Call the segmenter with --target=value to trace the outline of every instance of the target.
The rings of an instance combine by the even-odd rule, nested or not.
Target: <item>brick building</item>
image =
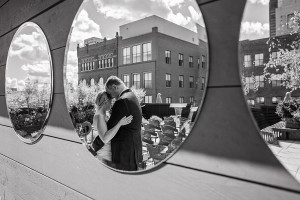
[[[83,69],[85,61],[91,62],[92,67],[79,71],[79,80],[86,80],[88,84],[93,77],[96,82],[102,77],[104,81],[111,75],[116,75],[122,79],[128,87],[144,88],[146,92],[145,103],[154,103],[159,92],[162,98],[162,103],[173,103],[178,102],[199,104],[202,98],[204,90],[207,73],[207,45],[204,28],[197,24],[198,34],[194,32],[170,22],[154,15],[149,17],[120,26],[120,35],[111,40],[105,40],[92,45],[87,45],[82,48],[78,48],[79,69]],[[111,55],[105,59],[113,58],[113,65],[110,67],[101,64],[99,55],[107,55]]]

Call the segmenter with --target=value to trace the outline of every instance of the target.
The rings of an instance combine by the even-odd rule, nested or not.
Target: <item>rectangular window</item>
[[[275,104],[276,104],[282,100],[282,97],[272,97],[272,103]]]
[[[255,106],[255,101],[252,99],[248,99],[247,101],[248,105],[252,107]]]
[[[189,101],[192,105],[194,102],[194,96],[190,96]]]
[[[256,102],[259,104],[264,104],[265,102],[265,101],[264,97],[256,97]]]
[[[166,87],[171,87],[171,74],[166,74]]]
[[[198,57],[197,61],[198,69],[200,68],[200,59]]]
[[[123,77],[123,81],[125,85],[129,88],[130,86],[130,76],[128,74],[124,74]]]
[[[93,65],[92,68],[94,71],[95,67],[95,61],[93,61]]]
[[[107,66],[108,68],[111,67],[111,59],[109,59],[111,58],[107,59]]]
[[[141,62],[141,45],[135,45],[137,46],[133,46],[132,49],[132,56],[133,60],[132,62],[134,63]]]
[[[152,88],[152,73],[150,72],[146,72],[148,73],[144,73],[144,78],[143,76],[144,82],[144,88]]]
[[[84,64],[82,62],[81,67],[81,71],[84,71]]]
[[[202,77],[202,83],[201,81],[202,85],[201,83],[201,89],[204,90],[205,86],[205,79],[206,78]]]
[[[271,77],[271,83],[272,87],[278,87],[282,86],[282,79],[280,75],[273,75],[275,76]]]
[[[152,54],[151,43],[146,43],[144,44],[143,45],[143,61],[148,61],[152,60]]]
[[[131,63],[130,60],[131,62],[130,51],[130,47],[126,47],[128,48],[123,48],[123,64],[130,64]]]
[[[111,58],[111,67],[114,67],[114,58]]]
[[[255,61],[255,66],[259,66],[263,65],[264,54],[262,53],[260,54],[255,54],[255,60],[254,63]]]
[[[205,68],[206,66],[206,58],[203,54],[202,56],[202,68]]]
[[[166,97],[166,103],[170,103],[168,104],[172,103],[172,99],[171,101],[172,98],[170,97]]]
[[[184,88],[184,76],[183,75],[179,75],[179,88]]]
[[[165,60],[166,64],[171,64],[171,52],[167,50],[166,52],[165,50]]]
[[[180,97],[179,99],[179,103],[184,103],[184,97]]]
[[[193,57],[191,56],[189,56],[189,67],[192,68],[193,66]]]
[[[132,81],[133,80],[132,84],[133,82],[132,86],[138,89],[139,88],[141,87],[140,82],[140,74],[133,74],[133,75]]]
[[[183,54],[179,53],[179,66],[183,66]]]
[[[144,98],[144,102],[147,103],[152,103],[152,96],[145,96]]]
[[[255,76],[256,81],[258,85],[258,87],[264,87],[264,76],[262,75],[260,76]]]
[[[250,89],[254,89],[254,82],[253,77],[245,77],[247,87]]]
[[[190,88],[194,88],[194,78],[195,77],[191,76],[189,78],[189,86]]]
[[[252,66],[251,59],[251,55],[244,55],[244,67],[251,67]]]

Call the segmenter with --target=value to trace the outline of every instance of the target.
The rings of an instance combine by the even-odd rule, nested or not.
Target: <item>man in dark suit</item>
[[[115,76],[110,76],[105,84],[106,88],[106,92],[110,94],[114,98],[116,98],[116,101],[113,106],[110,118],[107,123],[108,130],[115,126],[121,119],[123,117],[132,115],[133,119],[131,123],[127,125],[121,127],[117,133],[111,141],[112,161],[113,165],[116,169],[129,171],[133,171],[138,170],[142,163],[142,144],[141,135],[142,113],[140,105],[138,100],[134,93],[129,89],[125,85],[122,80]],[[93,146],[96,151],[98,142],[101,147],[101,139],[97,137],[94,142]]]

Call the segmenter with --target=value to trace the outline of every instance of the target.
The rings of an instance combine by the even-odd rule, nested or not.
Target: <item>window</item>
[[[81,71],[84,71],[84,63],[82,63],[81,66]]]
[[[166,97],[166,103],[170,103],[168,104],[172,103],[172,98],[170,97]]]
[[[124,74],[123,76],[123,80],[124,84],[128,87],[130,87],[130,76],[128,74]]]
[[[194,78],[195,77],[191,76],[189,78],[189,86],[190,88],[194,88]]]
[[[246,84],[249,89],[254,89],[254,82],[253,77],[245,77]]]
[[[244,55],[244,67],[251,67],[252,66],[251,59],[251,55]]]
[[[277,104],[278,102],[282,100],[282,98],[280,97],[272,97],[272,102],[273,104]]]
[[[150,72],[146,72],[148,73],[144,73],[144,78],[143,76],[144,82],[144,88],[152,88],[152,73]]]
[[[247,100],[248,105],[253,106],[251,107],[255,106],[255,101],[250,99]]]
[[[202,68],[205,68],[206,66],[206,58],[203,54],[202,56]]]
[[[183,88],[184,86],[184,76],[183,75],[179,75],[179,88]]]
[[[200,68],[200,59],[198,57],[197,62],[198,68]]]
[[[190,96],[189,101],[192,105],[194,102],[194,96]]]
[[[105,59],[101,60],[101,65],[102,67],[100,68],[105,68],[105,64],[104,60]]]
[[[262,75],[260,76],[255,76],[256,81],[258,85],[258,87],[264,87],[264,76]]]
[[[111,58],[107,59],[107,66],[108,68],[111,67],[111,59],[109,59]]]
[[[264,104],[265,100],[264,97],[257,97],[256,100],[258,104]]]
[[[101,77],[99,80],[99,83],[97,84],[102,85],[104,84],[104,79]]]
[[[92,86],[95,85],[95,80],[92,78],[90,82],[91,87]]]
[[[263,56],[264,58],[263,53],[260,54],[255,54],[255,66],[259,66],[263,65]]]
[[[205,78],[203,76],[202,79],[201,89],[204,90],[205,86]]]
[[[132,54],[133,60],[132,62],[134,63],[141,62],[141,45],[135,45],[137,46],[133,46],[132,49]]]
[[[189,67],[192,68],[193,66],[193,57],[191,56],[189,56]]]
[[[183,54],[180,53],[179,56],[179,66],[183,66]]]
[[[272,87],[278,87],[282,86],[282,79],[280,75],[275,75],[271,77],[271,83]]]
[[[144,102],[147,103],[152,103],[152,96],[145,96],[144,98]]]
[[[147,61],[152,60],[152,56],[151,43],[146,43],[144,44],[143,45],[143,61]]]
[[[166,52],[165,50],[165,60],[166,64],[171,64],[171,52],[167,50]]]
[[[93,64],[92,67],[93,71],[95,68],[95,61],[93,61],[92,64]]]
[[[166,74],[166,87],[171,87],[171,74]]]
[[[123,64],[130,64],[131,59],[130,54],[130,47],[126,47],[128,48],[123,48]]]
[[[132,83],[133,87],[138,88],[142,87],[140,85],[140,74],[133,74],[133,85]]]
[[[180,97],[179,99],[179,103],[184,103],[184,97]]]

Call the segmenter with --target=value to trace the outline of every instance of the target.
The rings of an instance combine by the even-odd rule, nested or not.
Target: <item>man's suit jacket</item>
[[[132,171],[136,170],[142,161],[142,144],[141,135],[142,113],[141,108],[137,98],[133,92],[129,88],[121,93],[119,99],[114,103],[109,121],[107,123],[108,130],[116,125],[120,121],[122,117],[132,115],[133,119],[131,123],[127,125],[121,127],[115,136],[111,141],[112,161],[116,168],[121,170]]]

